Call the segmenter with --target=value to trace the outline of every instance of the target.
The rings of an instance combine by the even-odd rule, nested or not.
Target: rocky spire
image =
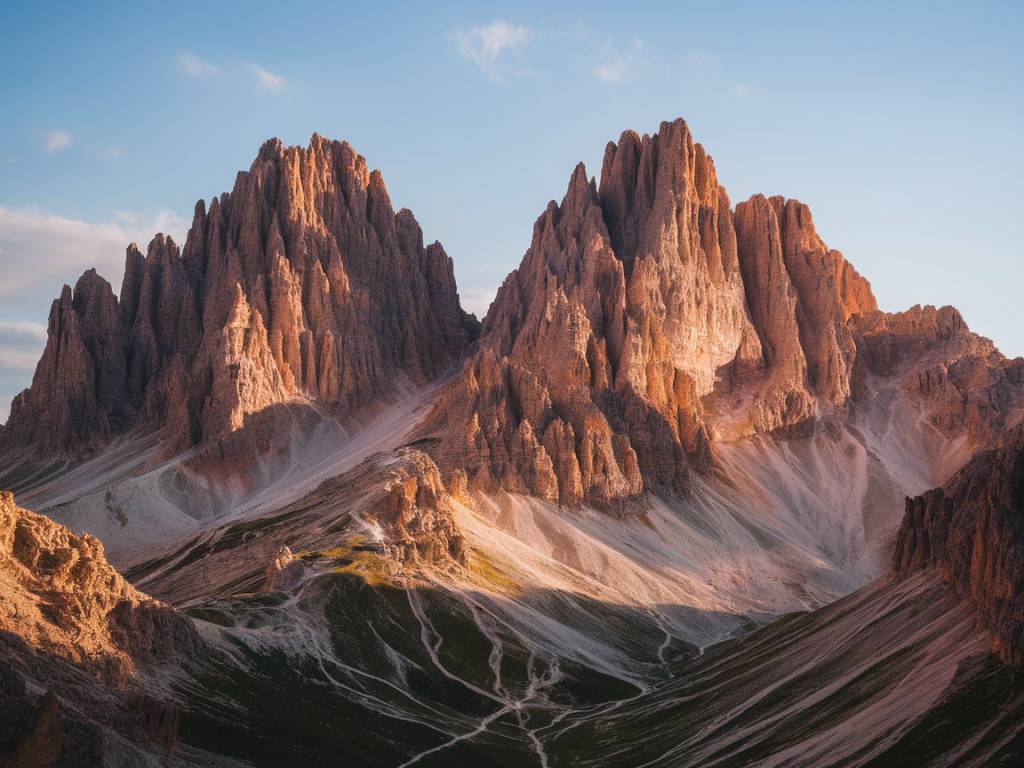
[[[941,310],[931,324],[879,313],[869,283],[817,234],[808,207],[798,201],[757,195],[732,210],[709,155],[694,141],[684,121],[676,119],[648,137],[628,131],[606,148],[599,186],[577,165],[561,203],[551,202],[535,223],[532,242],[520,265],[501,286],[482,329],[478,352],[442,394],[422,433],[438,439],[433,453],[445,471],[465,470],[471,485],[488,490],[502,488],[571,503],[582,501],[613,507],[644,492],[685,492],[692,473],[712,467],[714,444],[762,432],[810,430],[823,415],[845,414],[870,376],[891,364],[889,350],[910,368],[926,359],[946,370],[953,359],[962,370],[971,359],[979,395],[956,386],[966,419],[991,427],[1005,415],[984,404],[996,397],[1008,375],[1005,361]],[[923,407],[936,421],[955,411],[951,402]]]
[[[967,329],[955,309],[915,308],[905,313],[880,313],[867,280],[818,236],[808,207],[796,200],[756,195],[732,209],[711,157],[694,141],[685,121],[675,120],[648,137],[627,131],[605,151],[599,184],[578,164],[560,202],[551,201],[536,221],[530,248],[496,294],[473,356],[442,393],[422,432],[443,472],[464,471],[473,487],[531,493],[566,503],[591,502],[613,507],[645,492],[685,493],[694,472],[712,468],[715,444],[760,433],[811,431],[822,417],[846,418],[878,379],[897,380],[936,429],[979,447],[1008,424],[1020,401],[1020,369]],[[167,236],[156,236],[145,254],[129,246],[120,303],[94,274],[53,305],[49,342],[32,388],[15,400],[3,443],[13,449],[74,456],[129,430],[164,430],[169,451],[210,443],[226,454],[223,438],[279,404],[311,401],[344,420],[393,393],[397,380],[428,383],[459,362],[477,335],[476,324],[459,307],[451,261],[438,243],[425,246],[420,228],[409,210],[395,212],[383,181],[349,145],[314,135],[307,149],[266,142],[248,172],[239,173],[232,191],[197,207],[182,251]]]
[[[410,211],[394,212],[383,179],[347,144],[313,136],[308,148],[284,147],[279,140],[266,141],[249,171],[238,174],[232,192],[198,205],[183,250],[166,235],[156,235],[144,256],[134,244],[128,248],[120,301],[94,272],[86,273],[74,291],[67,287],[51,313],[48,345],[31,389],[18,397],[4,435],[7,448],[74,456],[128,431],[166,428],[172,450],[215,439],[240,426],[246,416],[273,404],[312,399],[343,420],[395,391],[396,381],[426,384],[457,362],[476,334],[476,321],[460,309],[451,261],[438,243],[424,247],[422,233]]]
[[[577,165],[561,204],[550,203],[535,225],[533,240],[521,264],[500,289],[483,328],[479,353],[442,401],[428,430],[447,432],[456,446],[445,454],[466,466],[473,481],[524,490],[572,504],[584,498],[607,506],[640,494],[645,487],[680,491],[686,488],[691,465],[708,466],[711,446],[703,420],[701,397],[714,390],[720,369],[729,365],[738,354],[759,355],[758,341],[746,309],[728,196],[718,184],[712,160],[693,140],[684,121],[663,124],[657,135],[641,137],[630,131],[606,149],[600,188]]]

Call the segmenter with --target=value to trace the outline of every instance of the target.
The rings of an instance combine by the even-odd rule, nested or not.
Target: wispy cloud
[[[502,19],[496,19],[487,24],[466,29],[455,30],[454,36],[460,54],[473,62],[491,79],[497,81],[504,79],[505,71],[502,60],[503,54],[521,49],[529,43],[533,32],[526,26],[511,24]]]
[[[268,91],[281,91],[289,82],[282,76],[274,73],[254,63],[250,63],[248,66],[250,72],[259,88]]]
[[[691,52],[686,56],[685,65],[692,83],[716,89],[721,97],[736,97],[743,98],[760,95],[761,90],[747,81],[731,81],[729,69],[718,56],[703,52]]]
[[[43,324],[30,321],[16,320],[0,320],[0,334],[3,334],[7,337],[15,337],[39,340],[45,340],[46,336],[46,328]]]
[[[73,283],[82,271],[94,266],[117,287],[123,268],[125,247],[132,241],[138,241],[144,247],[156,232],[165,232],[180,240],[188,229],[188,220],[176,212],[163,209],[149,216],[116,211],[109,222],[95,223],[69,218],[35,208],[11,209],[0,205],[0,303],[5,313],[29,316],[56,294],[63,283]],[[26,264],[34,265],[26,270]]]
[[[122,147],[115,145],[113,145],[106,148],[103,153],[106,158],[112,160],[118,160],[123,156],[124,152]]]
[[[71,146],[73,139],[72,135],[66,130],[48,131],[44,136],[44,140],[43,147],[46,152],[52,154],[59,152]]]
[[[237,60],[229,63],[225,71],[226,79],[233,80],[247,78],[261,90],[273,92],[282,91],[288,84],[287,78],[255,63]],[[191,51],[182,51],[175,59],[175,65],[182,72],[192,77],[204,79],[220,78],[222,71],[221,67],[199,56]]]
[[[219,68],[191,51],[183,51],[176,58],[176,65],[179,70],[191,76],[199,78],[208,79],[215,77],[219,72]]]
[[[695,72],[706,71],[718,67],[721,62],[717,56],[700,52],[691,52],[686,59],[686,65],[688,69]]]
[[[46,340],[46,326],[41,323],[24,320],[4,321],[0,320],[0,368],[25,372],[33,372]]]
[[[606,46],[602,63],[593,70],[595,76],[604,82],[614,84],[625,82],[630,79],[638,59],[643,50],[643,42],[637,38],[624,50],[616,50],[610,46]]]

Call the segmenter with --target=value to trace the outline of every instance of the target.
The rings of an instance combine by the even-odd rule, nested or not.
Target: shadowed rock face
[[[409,210],[394,211],[382,179],[349,145],[314,136],[308,148],[285,148],[275,139],[264,144],[249,172],[239,173],[232,192],[198,206],[183,250],[163,234],[153,239],[145,255],[130,245],[119,302],[108,283],[90,269],[72,290],[67,286],[51,309],[47,346],[30,388],[16,398],[2,438],[8,450],[28,449],[42,456],[74,456],[91,451],[128,430],[167,428],[170,451],[221,438],[242,425],[246,417],[272,404],[309,399],[343,420],[389,395],[403,379],[417,385],[429,382],[458,360],[476,333],[476,321],[460,309],[451,261],[438,243],[424,246],[420,228]]]
[[[829,249],[817,235],[808,207],[797,201],[758,195],[732,209],[709,156],[694,142],[684,121],[676,120],[649,137],[628,132],[606,149],[599,187],[578,165],[560,205],[552,201],[535,224],[532,243],[522,262],[502,285],[483,325],[478,351],[443,394],[423,434],[442,438],[432,450],[444,470],[465,469],[472,487],[525,492],[571,504],[583,501],[613,507],[644,492],[685,492],[691,471],[711,468],[715,443],[761,432],[808,430],[823,415],[849,416],[851,406],[872,396],[877,380],[908,376],[908,396],[918,402],[931,397],[909,382],[909,370],[926,361],[945,382],[954,367],[981,388],[954,387],[961,398],[931,399],[923,408],[936,422],[976,421],[980,427],[970,435],[984,444],[1021,400],[1020,373],[986,341],[970,333],[954,309],[917,308],[895,316],[879,312],[868,282],[837,251]]]
[[[938,569],[945,580],[974,605],[981,623],[991,631],[997,651],[1004,662],[1019,666],[1024,664],[1024,426],[1010,432],[1000,447],[979,453],[944,486],[907,501],[906,512],[893,555],[894,568],[901,574],[932,568]]]

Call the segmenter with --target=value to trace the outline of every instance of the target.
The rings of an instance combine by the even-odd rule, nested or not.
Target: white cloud
[[[479,320],[483,320],[486,315],[490,305],[496,296],[497,288],[477,290],[460,290],[460,303],[465,311],[475,314]]]
[[[606,48],[603,62],[594,69],[594,74],[601,80],[607,83],[621,83],[627,81],[631,76],[639,57],[643,50],[643,42],[635,39],[626,50],[614,50],[609,47]]]
[[[16,320],[10,321],[0,320],[0,335],[17,338],[34,339],[38,341],[45,341],[46,337],[46,326],[40,323],[24,320]]]
[[[264,90],[271,91],[278,91],[284,88],[287,84],[287,80],[281,76],[271,72],[256,64],[249,64],[249,69],[255,80],[257,86]]]
[[[240,80],[248,77],[258,88],[268,91],[280,91],[289,84],[286,78],[255,63],[236,60],[230,63],[227,72],[227,80]],[[175,58],[175,64],[179,70],[193,77],[205,79],[210,79],[221,76],[221,68],[190,51],[184,51]]]
[[[206,79],[214,78],[219,72],[219,68],[203,59],[191,51],[184,51],[176,57],[176,64],[179,70],[191,76]]]
[[[151,217],[117,212],[108,223],[92,223],[66,217],[33,208],[13,209],[0,206],[0,302],[6,318],[12,314],[24,317],[38,315],[40,306],[48,307],[49,299],[57,295],[63,283],[73,283],[82,272],[93,266],[118,288],[123,265],[125,247],[136,240],[144,247],[157,231],[170,233],[179,243],[188,229],[188,220],[173,211],[161,210]]]
[[[73,138],[71,134],[64,130],[47,132],[44,137],[44,148],[47,153],[57,153],[69,147],[73,142]]]
[[[709,54],[698,52],[693,52],[687,55],[686,63],[687,67],[692,70],[707,70],[717,67],[720,63],[720,59],[716,56]]]
[[[105,157],[112,160],[118,160],[123,156],[124,152],[122,147],[115,145],[113,145],[106,148],[104,152]]]
[[[532,31],[526,26],[510,24],[502,19],[496,19],[488,24],[471,28],[467,30],[460,29],[453,34],[460,54],[472,61],[492,80],[501,80],[505,76],[501,60],[504,53],[521,49],[527,44],[532,36]]]
[[[46,338],[46,326],[40,323],[28,321],[0,321],[0,423],[4,423],[9,413],[10,402],[14,395],[29,384],[37,363],[45,346]]]
[[[31,374],[34,370],[40,358],[42,351],[45,346],[45,333],[43,341],[29,349],[18,347],[8,346],[5,339],[0,334],[0,367],[10,374],[14,373]],[[29,377],[25,377],[27,386]]]

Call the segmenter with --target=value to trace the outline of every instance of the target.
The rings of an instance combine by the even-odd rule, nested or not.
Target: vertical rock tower
[[[456,363],[475,336],[478,324],[460,308],[451,261],[438,242],[424,246],[421,230],[410,210],[394,211],[382,178],[348,144],[313,136],[308,148],[284,147],[278,139],[265,142],[250,170],[238,174],[232,192],[196,206],[192,225],[182,250],[167,235],[156,235],[145,254],[129,245],[119,300],[108,283],[91,270],[54,302],[50,315],[47,345],[30,388],[15,399],[9,421],[0,434],[6,449],[73,458],[129,431],[166,429],[168,450],[175,451],[217,439],[241,427],[249,417],[279,403],[310,402],[343,420],[395,393],[396,381],[425,384]]]

